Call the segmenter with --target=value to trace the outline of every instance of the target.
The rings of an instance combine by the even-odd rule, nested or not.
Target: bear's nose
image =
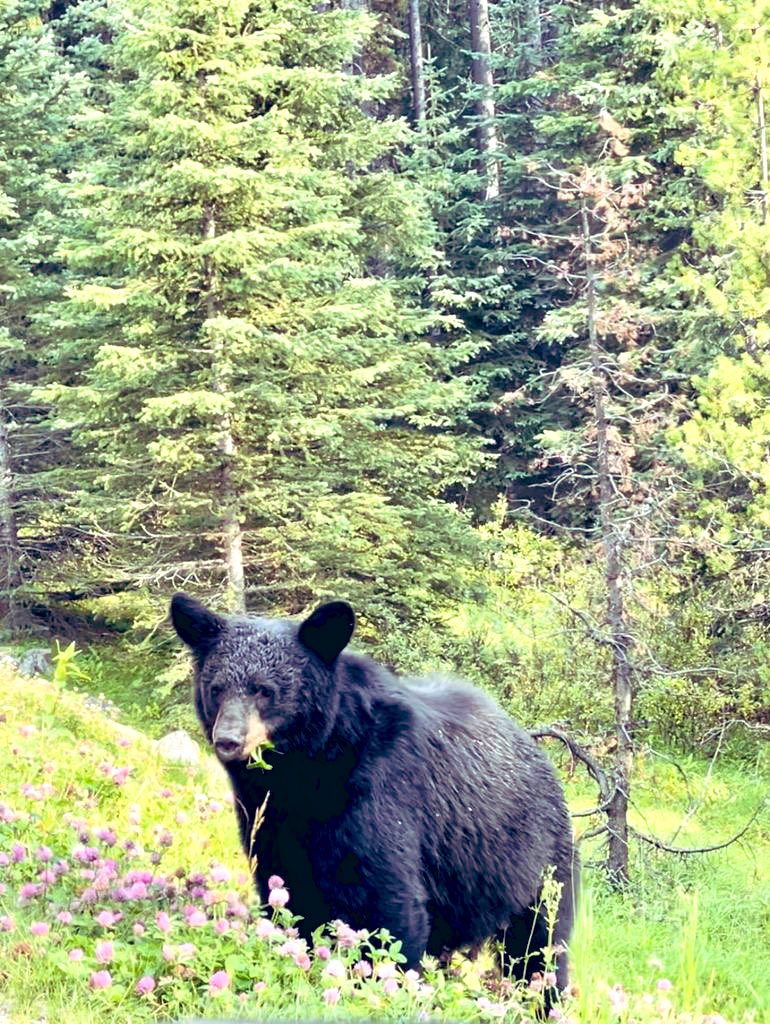
[[[242,747],[242,741],[230,736],[218,736],[215,742],[215,750],[219,757],[226,761],[236,758],[240,752]]]

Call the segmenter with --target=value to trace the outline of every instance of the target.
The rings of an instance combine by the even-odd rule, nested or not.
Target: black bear
[[[243,847],[253,866],[261,899],[267,902],[269,876],[280,875],[291,892],[290,908],[303,918],[298,929],[306,939],[320,925],[338,918],[355,928],[386,929],[402,941],[407,968],[416,968],[425,952],[437,956],[496,937],[503,943],[507,967],[520,979],[544,968],[541,950],[549,941],[545,919],[537,910],[543,876],[550,865],[563,890],[552,940],[556,946],[559,988],[567,982],[565,946],[572,924],[578,865],[562,789],[545,754],[488,696],[467,684],[434,676],[419,681],[398,678],[366,657],[344,652],[356,622],[351,607],[343,602],[325,603],[300,624],[283,618],[221,617],[184,593],[172,599],[171,618],[178,635],[191,648],[195,663],[195,706],[206,736],[230,776]],[[250,765],[250,757],[267,739],[274,745],[260,754],[270,770]]]

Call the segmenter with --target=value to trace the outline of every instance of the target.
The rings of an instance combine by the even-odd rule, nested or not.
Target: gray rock
[[[116,719],[120,714],[120,710],[115,703],[102,694],[97,695],[88,694],[83,697],[83,704],[88,708],[96,711],[108,717]]]
[[[0,668],[14,671],[18,671],[20,664],[19,658],[10,652],[6,651],[0,650]]]
[[[19,663],[19,670],[21,674],[29,676],[50,676],[53,670],[53,666],[50,651],[44,648],[34,648],[24,652],[21,656]]]
[[[162,759],[171,763],[190,765],[198,764],[201,756],[199,746],[185,730],[175,730],[161,738],[158,742],[158,750]]]

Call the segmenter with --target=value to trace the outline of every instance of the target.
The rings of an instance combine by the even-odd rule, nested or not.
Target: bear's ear
[[[316,654],[328,665],[336,659],[348,643],[355,629],[355,617],[352,607],[345,602],[336,601],[322,605],[311,614],[300,626],[298,636],[301,643]]]
[[[198,651],[211,647],[225,626],[225,620],[207,608],[199,601],[183,593],[178,593],[173,596],[170,607],[170,614],[173,626],[181,639],[194,650]]]

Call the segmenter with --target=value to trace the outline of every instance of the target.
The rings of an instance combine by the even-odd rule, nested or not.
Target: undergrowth
[[[194,1016],[272,1018],[378,1018],[392,1020],[532,1020],[538,992],[484,988],[485,956],[475,965],[459,959],[450,973],[429,962],[422,977],[400,971],[399,943],[355,933],[339,922],[311,950],[294,934],[290,895],[276,878],[270,907],[257,905],[240,851],[225,778],[212,759],[190,769],[164,765],[150,740],[102,716],[60,682],[21,680],[6,672],[0,679],[0,845],[0,1006],[14,1023],[45,1019],[117,1024]],[[770,982],[763,962],[770,918],[770,823],[764,811],[741,842],[706,857],[678,858],[637,848],[633,865],[634,883],[623,896],[607,890],[598,872],[588,868],[571,953],[576,990],[556,1013],[572,1024],[718,1024],[724,1020],[760,1023],[770,1011]],[[688,787],[671,761],[648,754],[641,757],[634,789],[636,826],[668,838],[689,813],[675,843],[692,846],[722,838],[748,819],[767,786],[761,767],[687,764]],[[573,806],[587,806],[592,794],[576,777],[567,782]],[[583,854],[589,862],[602,851],[588,848]]]

